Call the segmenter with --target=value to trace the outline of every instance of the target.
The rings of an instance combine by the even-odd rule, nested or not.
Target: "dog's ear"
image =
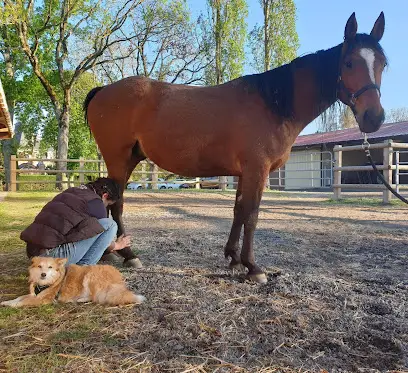
[[[37,256],[33,257],[31,259],[31,265],[34,266],[41,260],[41,258]]]
[[[62,267],[67,263],[68,259],[66,258],[57,258],[56,261],[58,266]]]

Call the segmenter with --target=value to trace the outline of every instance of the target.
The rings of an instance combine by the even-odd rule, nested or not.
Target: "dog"
[[[120,272],[115,268],[109,265],[99,265],[81,266],[73,264],[66,266],[67,259],[63,258],[37,257],[33,257],[29,269],[29,294],[17,298],[13,300],[5,301],[1,302],[0,305],[14,307],[35,306],[57,302],[68,303],[93,302],[98,304],[109,305],[140,304],[146,299],[142,296],[134,293],[127,289],[123,278]]]

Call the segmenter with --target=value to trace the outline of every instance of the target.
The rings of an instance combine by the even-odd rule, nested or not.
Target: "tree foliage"
[[[246,0],[207,0],[209,16],[203,26],[204,31],[208,36],[210,58],[215,60],[215,65],[208,66],[206,73],[206,84],[218,84],[240,77],[243,73],[245,57],[245,41],[247,37],[247,25],[245,20],[248,14],[248,8]]]
[[[257,72],[263,72],[282,65],[289,62],[295,58],[299,44],[296,28],[296,6],[294,0],[259,0],[259,3],[262,8],[264,19],[261,25],[256,25],[250,33],[249,38],[253,59],[253,66]]]

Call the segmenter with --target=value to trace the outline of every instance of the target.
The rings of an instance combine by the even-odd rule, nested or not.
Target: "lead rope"
[[[362,146],[363,150],[364,150],[369,161],[374,170],[377,174],[380,179],[387,189],[392,192],[395,196],[405,203],[408,204],[408,200],[406,199],[394,190],[385,179],[382,174],[377,168],[375,164],[372,159],[369,148],[370,148],[370,143],[368,142],[367,135],[368,134],[364,133],[364,140]]]

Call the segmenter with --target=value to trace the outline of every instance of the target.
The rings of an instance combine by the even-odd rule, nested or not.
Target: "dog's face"
[[[56,282],[65,271],[64,266],[68,260],[65,258],[60,258],[38,257],[33,257],[31,266],[29,268],[29,282],[43,286],[49,286]]]

